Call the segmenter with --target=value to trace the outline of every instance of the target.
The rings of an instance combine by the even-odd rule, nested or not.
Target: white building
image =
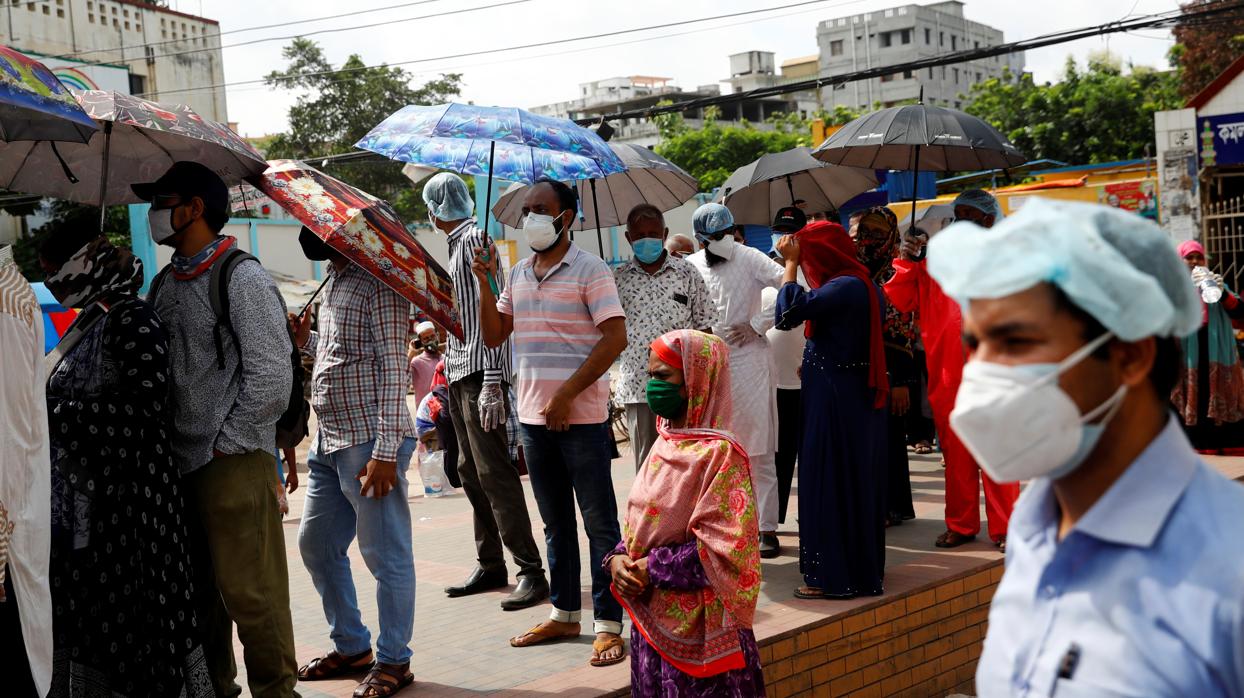
[[[958,0],[948,0],[925,5],[912,4],[821,21],[817,27],[817,40],[820,53],[820,75],[827,76],[904,63],[954,52],[997,45],[1004,42],[1003,31],[968,19],[964,15],[964,3]],[[1006,67],[1016,76],[1023,71],[1024,60],[1022,52],[953,65],[890,74],[882,77],[840,85],[822,91],[822,102],[828,110],[838,105],[863,110],[872,109],[876,105],[886,107],[918,97],[923,87],[925,104],[961,108],[973,84],[1001,75]]]
[[[186,104],[204,117],[228,124],[221,46],[219,24],[214,20],[171,10],[162,4],[133,0],[42,0],[35,2],[0,0],[0,42],[45,63],[70,89],[100,89],[138,95],[150,100]],[[0,242],[10,242],[21,234],[21,220],[0,212]],[[43,222],[38,214],[27,218],[31,230]]]
[[[0,6],[0,43],[44,61],[72,88],[114,89],[154,100],[186,104],[205,117],[224,123],[228,122],[223,68],[218,21],[176,11],[158,4],[131,0],[43,0],[32,2],[10,1]],[[161,90],[178,90],[163,97]]]

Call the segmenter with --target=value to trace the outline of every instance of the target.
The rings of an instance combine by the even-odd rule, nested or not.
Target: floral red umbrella
[[[388,203],[297,161],[275,160],[264,173],[248,180],[331,246],[396,291],[457,338],[464,337],[449,275],[414,238],[407,230]]]

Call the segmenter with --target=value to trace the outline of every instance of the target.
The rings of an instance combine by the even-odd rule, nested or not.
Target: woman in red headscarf
[[[636,478],[628,500],[622,541],[604,561],[613,578],[612,590],[632,618],[632,696],[717,696],[739,698],[765,695],[764,682],[752,622],[760,587],[758,520],[747,455],[729,428],[732,407],[727,345],[719,338],[692,330],[678,330],[661,336],[650,345],[648,403],[658,417],[658,437]]]
[[[776,247],[786,263],[785,280],[776,303],[776,327],[787,330],[804,324],[808,340],[801,372],[804,422],[799,464],[800,567],[806,584],[794,592],[800,598],[846,598],[883,593],[885,498],[884,481],[888,386],[882,328],[885,303],[867,268],[858,261],[852,240],[840,225],[828,221],[811,224],[797,234],[780,239]],[[801,268],[811,290],[806,291],[795,282]]]

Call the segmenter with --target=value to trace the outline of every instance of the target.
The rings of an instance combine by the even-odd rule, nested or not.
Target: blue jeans
[[[371,634],[362,621],[347,552],[356,535],[364,562],[376,581],[380,628],[376,649],[378,662],[401,665],[410,659],[415,602],[415,575],[406,471],[416,447],[414,438],[405,438],[397,454],[397,486],[380,500],[362,496],[357,476],[371,457],[374,442],[370,441],[326,454],[319,454],[314,445],[309,455],[307,493],[299,534],[300,555],[321,598],[335,650],[344,655],[354,655],[371,649]]]
[[[553,610],[550,619],[563,622],[579,622],[581,609],[580,562],[575,504],[577,500],[589,541],[589,561],[592,579],[595,632],[621,632],[622,608],[609,589],[610,575],[602,566],[604,559],[621,539],[616,500],[611,477],[610,441],[607,424],[573,425],[565,432],[554,432],[541,425],[520,424],[520,429],[532,486],[540,514],[544,523]]]

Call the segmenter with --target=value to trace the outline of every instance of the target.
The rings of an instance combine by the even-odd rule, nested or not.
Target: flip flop
[[[580,635],[580,627],[577,623],[573,632],[558,634],[543,624],[539,624],[521,635],[511,638],[509,642],[511,646],[516,648],[532,646],[548,642],[552,642],[574,638]],[[529,637],[535,639],[528,641],[524,639]]]
[[[589,662],[594,667],[601,667],[610,666],[622,662],[626,657],[625,644],[623,640],[620,636],[614,635],[607,639],[596,639],[593,643],[593,655]],[[616,648],[621,648],[622,650],[617,657],[610,659],[601,659],[602,654]]]
[[[798,588],[793,592],[796,598],[811,600],[847,600],[855,598],[856,594],[831,594],[827,593],[821,589],[813,587],[803,586]]]

